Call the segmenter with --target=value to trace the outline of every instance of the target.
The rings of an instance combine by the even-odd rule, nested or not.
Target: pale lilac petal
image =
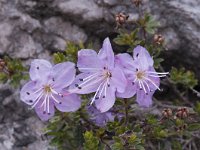
[[[86,94],[91,93],[96,91],[102,80],[97,76],[95,76],[95,73],[82,73],[78,75],[77,75],[74,81],[71,85],[69,89],[70,94],[71,93]],[[87,82],[82,80],[88,78],[90,76],[91,76],[91,80],[90,80]],[[78,85],[80,85],[84,82],[86,83],[82,85],[80,90],[78,87]],[[92,76],[93,74],[94,75],[93,77],[95,78],[92,78]]]
[[[39,102],[37,106],[36,104],[35,110],[37,114],[42,121],[46,121],[53,117],[55,113],[55,110],[54,105],[52,100],[50,98],[49,112],[50,113],[44,112],[44,107],[41,107],[42,100],[40,103]]]
[[[42,89],[40,88],[42,88],[41,84],[37,81],[29,81],[29,82],[25,84],[22,88],[20,92],[20,99],[24,102],[29,105],[31,105],[36,101],[37,97],[39,97],[42,91]]]
[[[70,94],[62,97],[58,96],[55,96],[56,99],[60,102],[62,103],[60,103],[54,102],[55,105],[58,110],[62,112],[73,112],[79,109],[81,105],[81,101],[80,97],[76,94]]]
[[[151,92],[147,94],[149,95],[145,94],[146,93],[142,90],[138,90],[137,93],[137,95],[136,100],[139,106],[144,107],[150,107],[152,104],[152,97],[154,92]]]
[[[75,68],[75,64],[70,62],[63,62],[65,63],[60,63],[55,65],[52,69],[50,76],[53,84],[53,87],[56,89],[62,89],[68,86],[74,81],[75,77],[76,70]]]
[[[115,56],[115,63],[120,66],[121,69],[126,69],[135,71],[136,68],[135,67],[133,59],[129,54],[125,53],[123,54],[119,54]]]
[[[148,69],[149,66],[153,66],[153,60],[149,53],[145,48],[141,46],[137,46],[133,51],[134,57],[134,59],[136,62],[137,60],[140,65],[140,68],[144,70]]]
[[[110,86],[107,90],[106,96],[105,98],[101,98],[95,101],[96,108],[102,113],[107,111],[111,108],[112,108],[115,102],[115,89],[114,89],[111,87]]]
[[[133,97],[136,93],[137,89],[136,86],[136,84],[134,84],[130,81],[128,81],[125,91],[126,92],[121,93],[117,92],[116,95],[117,97],[124,98],[129,98]]]
[[[102,127],[106,125],[107,122],[111,122],[115,120],[114,119],[115,115],[111,112],[108,112],[102,113],[97,109],[93,106],[89,106],[87,109],[91,120],[98,126]]]
[[[100,68],[102,66],[97,54],[96,51],[88,49],[83,49],[79,51],[78,54],[78,59],[77,66],[81,72],[93,72],[97,70],[94,68]]]
[[[49,74],[52,67],[51,63],[45,60],[41,59],[35,59],[31,62],[31,66],[29,72],[31,80],[38,80],[42,81],[47,79],[46,78]]]
[[[105,63],[107,66],[108,67],[112,67],[110,68],[114,67],[114,54],[109,38],[106,38],[103,43],[103,46],[101,50],[99,51],[98,56],[101,60],[105,61]]]
[[[112,76],[110,80],[110,84],[114,87],[118,89],[116,90],[121,93],[124,92],[127,85],[127,80],[124,74],[120,68],[119,67],[115,67],[112,71]]]

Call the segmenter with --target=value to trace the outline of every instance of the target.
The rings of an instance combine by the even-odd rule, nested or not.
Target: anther
[[[78,89],[83,89],[80,87],[78,87]]]
[[[136,71],[138,71],[138,68],[136,68]]]
[[[84,80],[80,78],[79,80],[82,81]]]
[[[51,113],[48,113],[49,116]]]
[[[137,58],[139,55],[139,53],[137,53],[136,56]]]
[[[80,85],[76,84],[75,83],[75,87],[78,87]]]
[[[62,102],[59,102],[59,104],[62,104]]]
[[[25,93],[28,95],[30,95],[30,93],[28,92]]]
[[[37,70],[39,70],[39,67],[37,65]]]
[[[99,97],[95,97],[95,99],[99,99]]]
[[[53,79],[52,77],[52,81],[55,81],[54,77]]]
[[[110,87],[110,84],[106,85],[109,87]]]
[[[106,68],[107,67],[102,68],[105,70]]]
[[[28,101],[31,103],[34,101],[30,100]]]
[[[104,98],[105,98],[105,96],[101,97]]]

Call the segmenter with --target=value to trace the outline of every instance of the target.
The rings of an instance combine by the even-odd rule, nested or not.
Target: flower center
[[[113,77],[112,76],[112,74],[108,71],[106,71],[105,76],[107,78]]]
[[[145,77],[145,72],[143,71],[138,71],[136,74],[137,79],[143,79],[144,75]]]
[[[51,92],[51,88],[50,85],[45,85],[44,88],[45,93],[50,93]]]

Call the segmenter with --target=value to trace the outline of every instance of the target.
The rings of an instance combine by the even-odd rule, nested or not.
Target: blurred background
[[[22,59],[28,65],[33,58],[42,58],[51,60],[51,54],[58,51],[64,51],[66,47],[66,41],[81,42],[93,42],[97,50],[100,46],[102,41],[105,37],[115,38],[116,34],[116,30],[115,15],[121,12],[123,12],[129,15],[129,19],[134,20],[138,19],[139,15],[137,9],[130,0],[0,0],[0,57],[7,55],[16,58]],[[199,61],[200,55],[200,0],[143,0],[142,9],[147,12],[153,14],[154,18],[159,21],[161,25],[158,32],[164,36],[167,50],[164,54],[166,68],[170,68],[170,66],[182,66],[195,72],[197,78],[200,79],[200,65]],[[19,89],[15,89],[2,83],[0,86],[0,150],[40,150],[55,149],[48,146],[48,141],[42,133],[42,130],[45,124],[40,121],[34,113],[33,110],[29,110],[19,99]],[[117,46],[116,51],[121,51]]]

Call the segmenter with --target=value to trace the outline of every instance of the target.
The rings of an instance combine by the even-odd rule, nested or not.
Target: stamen
[[[107,84],[107,80],[105,80],[102,88],[99,95],[100,98],[103,92],[104,90],[105,92],[105,88]]]
[[[151,92],[150,88],[148,84],[144,79],[143,81],[147,87],[149,92]]]
[[[157,89],[161,91],[161,89],[150,79],[146,77],[144,77],[144,78],[152,83]]]
[[[35,94],[44,89],[44,87],[43,87],[41,88],[40,88],[33,93],[34,94]]]
[[[104,98],[106,97],[107,88],[106,84],[107,85],[109,81],[109,79],[108,77],[106,83],[104,93],[103,99]]]
[[[53,95],[53,94],[50,95],[51,97],[55,102],[59,104],[60,103]]]
[[[169,72],[159,72],[147,71],[147,73],[156,74],[169,74]]]
[[[145,87],[142,81],[141,80],[141,84],[145,93],[148,94],[148,92],[147,92]]]
[[[96,97],[99,91],[101,86],[102,86],[104,82],[102,82],[97,89],[95,94],[90,104],[91,106],[95,100]]]
[[[57,92],[52,88],[51,87],[51,92],[62,97],[64,96],[62,94]]]
[[[140,79],[139,81],[138,79],[140,90],[142,90],[142,87]]]
[[[91,71],[98,71],[102,69],[98,68],[77,68],[81,71],[81,70],[85,70],[88,71],[86,70]]]
[[[39,108],[44,107],[44,110],[46,113],[47,107],[46,103],[47,105],[47,100],[48,94],[46,94],[43,102],[40,106],[41,107]]]
[[[91,76],[87,77],[87,80],[86,78],[82,80],[86,80],[86,81],[80,84],[79,87],[80,87],[85,84],[97,77],[99,74],[99,73],[95,75],[94,75],[90,77]]]
[[[166,77],[166,75],[150,75],[152,74],[148,75],[148,76],[155,77]]]
[[[100,73],[95,73],[81,80],[84,81],[85,81],[90,78],[99,74]]]
[[[50,101],[49,96],[48,94],[47,101],[47,111],[49,115],[50,111],[50,107],[49,109],[50,105]]]
[[[43,92],[41,92],[34,101],[35,101],[35,102],[31,107],[32,110],[38,103],[42,97],[43,96]]]

